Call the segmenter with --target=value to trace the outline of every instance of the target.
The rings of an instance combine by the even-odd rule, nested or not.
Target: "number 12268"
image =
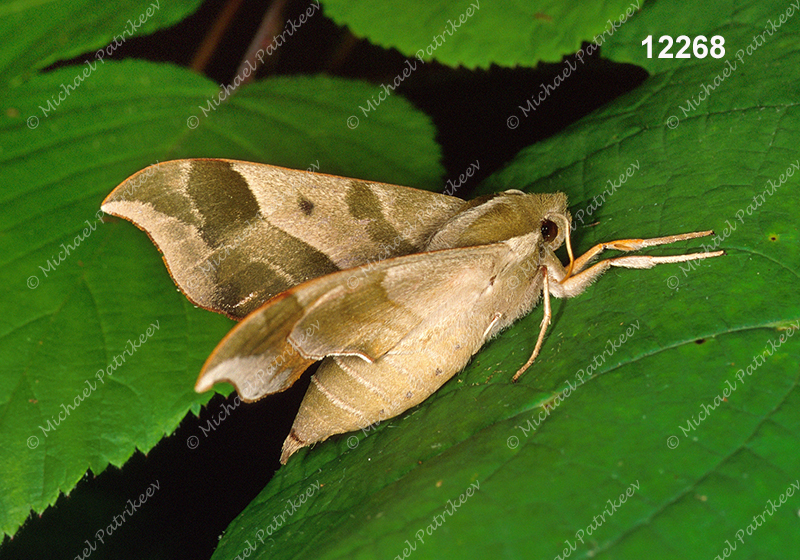
[[[718,59],[724,57],[725,53],[724,42],[724,37],[718,35],[711,38],[710,43],[710,47],[707,45],[708,39],[702,35],[696,36],[693,40],[689,37],[685,35],[680,35],[674,40],[670,35],[662,35],[657,42],[667,44],[658,55],[658,58],[691,58],[692,54],[697,58],[702,59],[710,54],[714,58]],[[652,58],[652,48],[653,36],[649,35],[642,41],[642,45],[647,46],[647,58]],[[670,50],[676,42],[681,47],[674,55]]]

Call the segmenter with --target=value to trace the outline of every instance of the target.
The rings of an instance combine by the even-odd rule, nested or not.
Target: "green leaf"
[[[44,3],[38,0],[13,0],[0,5],[0,39],[4,48],[0,51],[0,74],[3,85],[10,83],[14,85],[31,78],[35,72],[53,63],[86,54],[85,59],[92,63],[110,59],[118,48],[132,36],[150,33],[176,23],[194,11],[201,4],[200,0],[181,0],[165,2],[153,0],[146,3],[133,0],[123,0],[111,3],[100,3],[89,0]],[[40,101],[45,103],[49,96],[56,90]]]
[[[486,68],[493,64],[504,66],[535,66],[540,62],[558,62],[566,55],[576,52],[584,41],[593,41],[597,36],[601,45],[604,35],[613,34],[614,24],[628,19],[642,6],[640,1],[620,0],[584,3],[580,6],[558,0],[534,3],[516,0],[504,0],[482,3],[478,0],[461,2],[410,0],[392,3],[344,0],[328,0],[323,3],[325,14],[339,24],[348,26],[355,35],[365,37],[377,44],[398,49],[402,54],[427,62],[434,59],[446,65]]]
[[[97,475],[110,464],[120,466],[138,449],[146,453],[165,435],[171,433],[190,409],[196,413],[212,394],[195,395],[192,388],[203,361],[233,323],[222,317],[193,307],[174,287],[159,255],[147,236],[128,223],[97,214],[102,200],[123,179],[147,165],[173,158],[210,156],[236,158],[421,186],[439,184],[442,171],[432,123],[402,98],[393,95],[352,130],[346,120],[376,88],[363,83],[325,77],[272,79],[248,85],[229,95],[208,80],[176,67],[130,61],[104,62],[54,109],[42,113],[40,105],[81,70],[71,65],[39,76],[1,93],[7,108],[0,117],[2,155],[0,207],[0,280],[4,285],[0,342],[0,530],[12,534],[32,510],[39,512],[71,489],[89,468]],[[25,122],[33,115],[40,121],[32,130]]]
[[[485,192],[509,188],[567,192],[578,227],[572,235],[576,255],[601,241],[715,229],[716,236],[646,252],[661,255],[724,248],[726,257],[647,270],[613,269],[576,299],[553,301],[553,322],[540,357],[516,386],[509,380],[533,347],[541,316],[538,309],[486,346],[463,373],[418,407],[365,432],[337,437],[293,456],[256,499],[230,526],[214,558],[293,558],[470,558],[501,557],[715,558],[731,543],[742,557],[781,558],[800,545],[797,516],[800,463],[800,351],[800,249],[797,214],[800,160],[797,153],[800,16],[784,3],[772,2],[718,10],[710,26],[689,6],[652,4],[618,30],[605,51],[653,69],[653,75],[640,87],[560,134],[527,150],[485,184]],[[683,21],[693,33],[725,36],[726,59],[646,61],[642,38],[679,30]],[[779,31],[686,116],[677,108],[722,72],[728,61],[782,14],[790,15]],[[680,117],[676,129],[664,125],[672,113]],[[318,481],[319,487],[304,504],[299,501]]]

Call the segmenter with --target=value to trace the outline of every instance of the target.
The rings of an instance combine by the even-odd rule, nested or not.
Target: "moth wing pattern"
[[[195,387],[202,392],[221,380],[231,382],[243,398],[249,401],[288,388],[312,362],[327,356],[357,356],[367,362],[378,360],[407,338],[430,330],[431,325],[453,320],[453,316],[461,314],[486,293],[509,251],[504,243],[421,253],[384,260],[367,268],[342,271],[309,281],[278,296],[251,314],[234,328],[220,344],[205,364]],[[471,333],[463,336],[476,339],[470,343],[477,350],[483,342],[484,323],[492,321],[491,313],[481,321],[475,321]]]
[[[219,159],[194,159],[163,162],[144,169],[120,184],[102,203],[102,211],[129,220],[146,232],[162,253],[171,277],[190,301],[199,306],[240,320],[276,295],[307,280],[381,259],[420,251],[428,237],[465,204],[458,198],[411,188],[240,161]]]

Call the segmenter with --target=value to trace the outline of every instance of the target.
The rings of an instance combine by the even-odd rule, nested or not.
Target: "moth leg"
[[[489,334],[502,317],[502,313],[496,312],[493,316],[492,320],[485,330],[482,336],[482,339],[486,340]]]
[[[677,263],[715,257],[725,255],[724,251],[720,251],[667,256],[652,256],[642,255],[617,257],[601,261],[588,268],[589,263],[603,251],[609,249],[624,251],[629,251],[712,235],[713,230],[646,239],[624,239],[598,244],[576,259],[568,276],[567,271],[560,263],[550,263],[541,267],[543,278],[544,315],[536,345],[532,354],[526,363],[513,375],[512,382],[516,382],[521,375],[528,369],[540,352],[547,327],[550,323],[551,313],[549,298],[551,291],[549,280],[548,268],[552,268],[554,279],[563,278],[552,286],[552,296],[560,298],[569,298],[580,294],[596,279],[613,266],[618,267],[644,269],[652,268],[658,264]]]
[[[713,235],[714,231],[710,230],[709,231],[695,232],[655,238],[643,239],[626,239],[607,242],[596,245],[575,260],[572,273],[577,274],[586,268],[590,262],[604,250],[615,250],[628,252],[655,246],[669,244],[680,241]],[[631,268],[650,268],[646,267],[631,266]],[[684,262],[682,261],[659,261],[662,262]],[[626,266],[624,265],[614,265],[617,266]]]
[[[544,313],[540,328],[540,332],[534,349],[530,357],[527,361],[515,374],[512,378],[512,382],[517,382],[518,378],[528,369],[538,355],[543,344],[544,337],[547,329],[551,321],[551,309],[549,297],[550,296],[548,268],[542,265],[541,270],[543,277],[543,289]]]
[[[559,287],[559,297],[573,297],[583,292],[590,284],[611,267],[618,267],[642,269],[652,268],[658,264],[671,263],[677,263],[721,256],[725,254],[724,251],[717,251],[669,256],[651,256],[643,255],[619,257],[600,261],[589,268],[562,281]],[[633,240],[637,241],[655,241],[653,240]]]

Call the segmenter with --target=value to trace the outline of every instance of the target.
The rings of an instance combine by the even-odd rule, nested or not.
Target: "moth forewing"
[[[164,259],[175,282],[192,303],[239,320],[272,297],[311,278],[385,258],[419,251],[430,236],[465,203],[462,199],[421,190],[247,162],[217,159],[193,159],[164,162],[148,167],[123,182],[103,201],[102,210],[130,221],[146,232],[164,255]]]
[[[218,345],[206,362],[196,383],[195,390],[200,393],[208,390],[217,382],[227,381],[233,384],[243,401],[251,402],[266,396],[289,388],[315,360],[306,358],[296,350],[290,339],[294,324],[303,317],[303,309],[296,299],[288,294],[282,294],[273,299],[269,304],[252,313],[232,330]]]
[[[363,270],[351,269],[311,280],[280,295],[252,313],[229,333],[205,364],[196,385],[196,390],[202,390],[221,380],[231,381],[238,388],[249,387],[248,397],[265,395],[285,389],[284,380],[295,379],[301,372],[286,370],[302,366],[327,356],[354,357],[367,364],[378,361],[413,332],[422,331],[423,335],[432,315],[448,315],[458,311],[458,303],[469,303],[470,297],[477,297],[497,273],[497,264],[508,249],[500,243],[489,246],[418,254],[388,259]],[[348,282],[355,275],[362,280],[357,283]]]

